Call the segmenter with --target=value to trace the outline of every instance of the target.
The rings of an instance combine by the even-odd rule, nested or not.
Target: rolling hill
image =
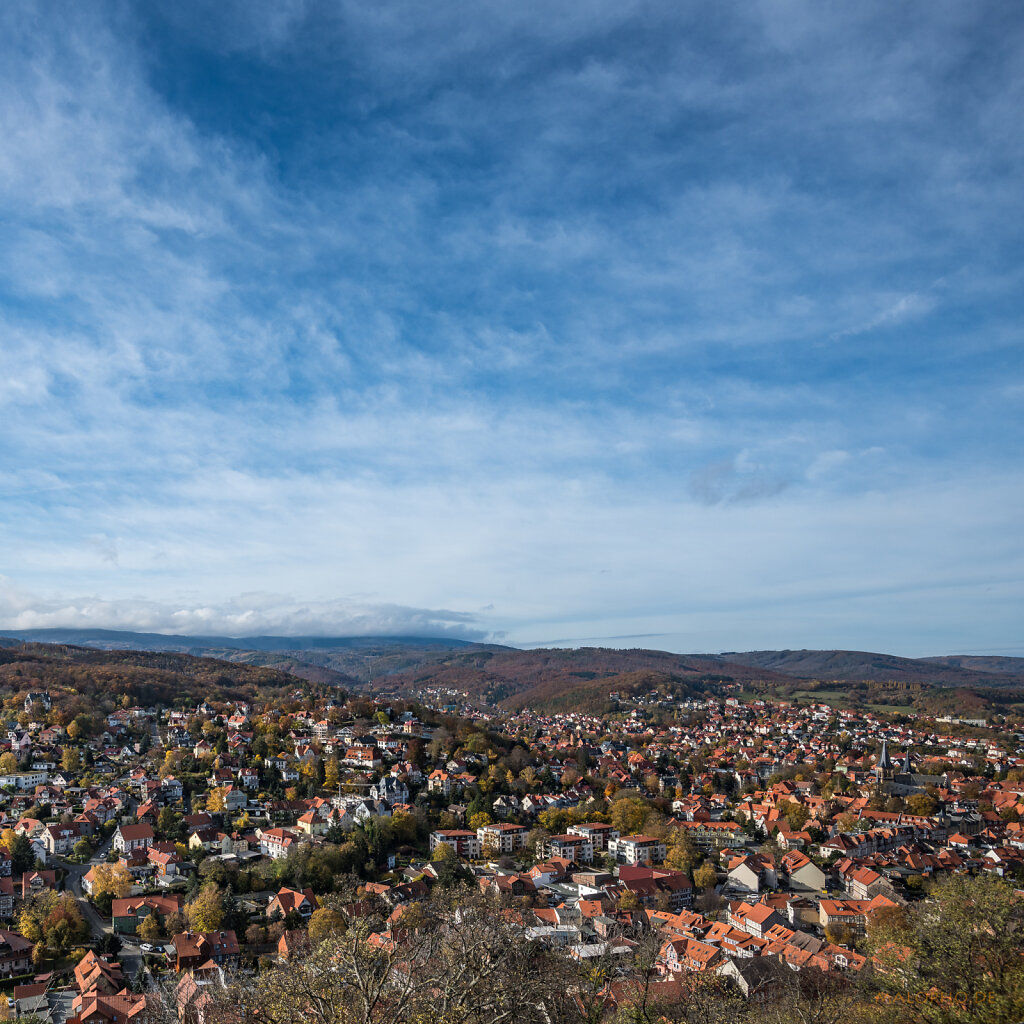
[[[682,696],[717,689],[719,684],[739,683],[747,692],[803,700],[829,682],[853,690],[846,699],[903,702],[923,703],[923,691],[932,691],[931,703],[950,704],[939,692],[973,694],[979,702],[1015,700],[1014,690],[1024,687],[1024,658],[957,655],[912,659],[877,653],[839,650],[794,650],[688,655],[641,649],[574,648],[524,650],[443,637],[180,636],[103,630],[13,630],[13,639],[0,638],[0,656],[10,658],[10,643],[69,644],[129,659],[130,654],[211,659],[286,678],[296,676],[316,683],[383,694],[408,695],[428,690],[459,692],[512,711],[528,707],[543,711],[605,708],[611,691],[633,694],[654,689]],[[886,686],[895,694],[878,696]]]
[[[800,678],[828,680],[920,683],[948,687],[977,686],[990,688],[1024,686],[1024,663],[1018,670],[982,671],[953,663],[967,659],[950,658],[912,659],[877,653],[839,650],[784,650],[778,651],[728,652],[720,656],[726,663],[746,666]]]
[[[159,701],[169,704],[180,698],[192,701],[210,698],[248,699],[263,689],[295,688],[299,681],[294,675],[277,669],[245,665],[169,652],[103,651],[70,645],[25,643],[17,642],[11,645],[0,644],[0,690],[20,691],[45,688],[53,692],[72,691],[81,696],[128,696],[143,704]]]
[[[314,682],[351,688],[366,682],[375,674],[403,669],[453,650],[476,649],[482,645],[454,638],[396,636],[377,637],[265,636],[238,637],[160,634],[98,629],[55,629],[3,630],[6,636],[22,641],[72,645],[110,651],[125,650],[178,653],[276,669]]]
[[[740,665],[730,665],[712,656],[690,656],[643,649],[625,650],[593,648],[513,650],[504,647],[455,652],[436,657],[413,668],[376,676],[371,687],[381,693],[409,694],[428,689],[456,691],[494,703],[511,712],[528,707],[543,711],[596,710],[607,705],[609,692],[637,693],[657,689],[680,696],[692,695],[722,683],[745,682],[755,678],[764,683],[792,683],[788,676]]]
[[[921,661],[931,664],[941,664],[949,667],[966,669],[977,672],[1024,676],[1024,657],[1014,657],[983,655],[949,655],[943,656],[922,658]]]

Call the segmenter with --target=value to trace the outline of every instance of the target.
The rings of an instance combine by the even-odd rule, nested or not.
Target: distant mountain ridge
[[[571,708],[575,699],[593,700],[614,690],[645,686],[700,689],[710,681],[747,683],[753,680],[784,693],[792,680],[892,682],[954,688],[1010,689],[1024,686],[1024,658],[968,655],[952,655],[915,659],[870,652],[835,650],[789,650],[688,654],[638,649],[590,648],[520,649],[447,637],[385,636],[328,637],[263,635],[247,637],[176,635],[93,629],[0,630],[2,634],[18,641],[74,645],[109,651],[168,652],[223,660],[287,673],[318,683],[354,689],[368,686],[376,692],[409,692],[431,688],[447,688],[489,700],[510,710],[524,707]]]
[[[263,635],[246,637],[159,634],[103,629],[53,628],[49,629],[7,630],[0,628],[1,635],[20,641],[34,643],[66,644],[108,651],[135,651],[168,652],[215,659],[274,669],[318,683],[352,688],[364,684],[376,675],[396,671],[452,651],[471,649],[505,650],[495,645],[483,645],[457,638],[404,636],[354,636],[344,637]]]
[[[950,667],[967,669],[978,672],[1002,674],[1024,675],[1024,657],[999,656],[991,655],[947,655],[919,659],[922,661],[935,664],[942,664]]]
[[[870,652],[835,650],[783,650],[775,651],[728,652],[720,655],[721,659],[731,664],[758,668],[800,678],[849,681],[864,680],[881,682],[896,681],[958,687],[965,686],[1003,687],[1024,685],[1024,659],[983,658],[978,660],[988,664],[1000,663],[1000,668],[979,669],[969,665],[972,659],[966,656],[948,656],[914,659]]]
[[[272,652],[345,648],[358,648],[392,644],[422,647],[453,648],[479,646],[475,642],[455,638],[407,636],[348,636],[344,637],[263,635],[235,637],[212,635],[181,635],[101,629],[53,628],[21,630],[0,628],[3,636],[31,642],[60,643],[114,650],[118,649],[176,651],[186,653],[185,648],[250,650]]]

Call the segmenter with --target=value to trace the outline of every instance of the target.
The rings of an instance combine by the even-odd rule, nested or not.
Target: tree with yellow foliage
[[[223,921],[224,914],[222,894],[216,884],[212,881],[204,884],[195,900],[186,907],[186,914],[189,926],[193,931],[207,932],[217,930]]]
[[[206,810],[210,813],[216,813],[225,811],[225,796],[224,789],[220,787],[213,788],[207,797]]]
[[[705,890],[716,885],[717,881],[717,873],[714,867],[709,861],[705,861],[694,873],[694,884],[698,889]]]
[[[17,758],[9,751],[0,755],[0,774],[10,774],[17,771]]]
[[[309,922],[308,931],[310,943],[315,946],[331,936],[343,933],[347,928],[347,923],[342,914],[332,908],[322,907],[313,912]]]
[[[120,899],[128,896],[134,883],[133,879],[127,868],[119,864],[99,864],[92,869],[93,880],[92,885],[92,896],[96,898],[106,893],[112,897]]]
[[[698,853],[692,839],[686,829],[676,829],[670,841],[665,860],[665,865],[671,869],[689,872],[697,859]]]
[[[624,797],[615,801],[610,808],[611,822],[622,836],[637,834],[642,830],[650,810],[648,804],[643,800],[637,797]]]
[[[164,759],[158,771],[158,775],[162,779],[174,773],[176,766],[176,758],[173,750],[167,750],[165,754]]]
[[[618,902],[618,907],[620,910],[627,911],[639,910],[641,905],[638,896],[632,890],[626,889],[623,892]]]
[[[162,937],[162,928],[160,924],[159,915],[155,913],[150,913],[140,924],[137,931],[138,937],[147,942],[153,943],[159,941]]]

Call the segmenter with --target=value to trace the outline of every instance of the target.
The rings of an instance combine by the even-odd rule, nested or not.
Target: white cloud
[[[4,629],[21,630],[48,628],[95,628],[196,635],[249,636],[258,634],[344,636],[398,635],[448,637],[482,641],[488,634],[474,614],[442,609],[434,610],[342,599],[302,603],[287,595],[252,593],[237,596],[215,605],[185,605],[142,598],[105,599],[94,597],[31,594],[15,588],[8,579],[0,576],[0,635]]]
[[[833,341],[868,333],[877,328],[926,316],[935,308],[937,301],[934,296],[911,293],[900,297],[867,321],[863,323],[836,331],[831,334],[829,340]]]
[[[805,474],[809,480],[814,480],[831,472],[849,461],[850,456],[848,451],[837,449],[819,453],[808,468]]]

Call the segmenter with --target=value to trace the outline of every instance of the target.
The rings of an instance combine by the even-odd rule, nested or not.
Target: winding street
[[[66,872],[65,885],[76,897],[83,915],[89,926],[94,942],[99,943],[107,936],[112,935],[112,923],[106,923],[89,901],[82,888],[82,878],[94,866],[105,863],[107,854],[112,844],[112,838],[108,838],[100,847],[90,860],[83,864],[73,864],[65,861],[61,862]],[[138,947],[125,942],[125,937],[121,937],[123,945],[118,957],[122,965],[126,981],[132,981],[143,962],[143,956]]]

